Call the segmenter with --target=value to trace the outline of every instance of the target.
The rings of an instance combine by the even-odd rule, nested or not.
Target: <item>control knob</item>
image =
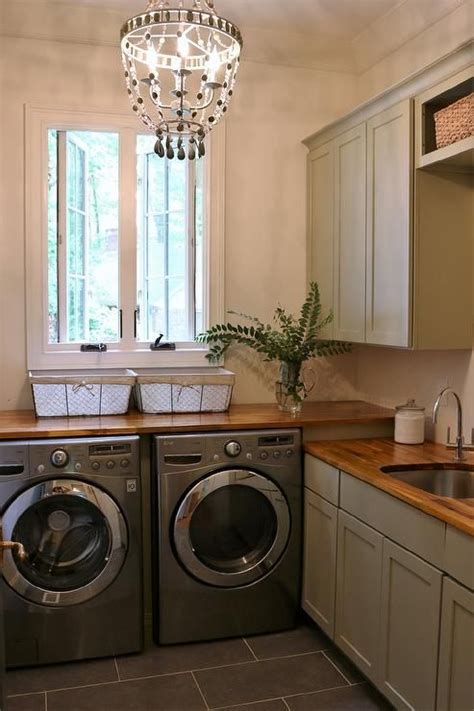
[[[241,452],[241,446],[239,442],[235,441],[231,441],[227,442],[224,449],[226,454],[231,457],[237,457]]]
[[[50,459],[53,466],[58,467],[58,468],[63,467],[68,463],[69,459],[69,455],[65,450],[61,449],[57,449],[52,452]]]

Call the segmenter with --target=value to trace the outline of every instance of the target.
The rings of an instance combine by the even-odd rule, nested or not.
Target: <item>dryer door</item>
[[[290,512],[285,496],[276,484],[266,477],[249,470],[237,469],[217,472],[205,477],[188,491],[177,510],[172,527],[176,553],[181,563],[189,573],[203,582],[220,587],[236,587],[249,584],[263,577],[277,564],[287,545],[290,533]]]
[[[81,603],[99,594],[115,579],[125,560],[128,544],[127,527],[122,513],[110,496],[100,489],[86,482],[68,479],[52,479],[34,485],[21,493],[7,508],[2,519],[3,537],[22,543],[27,556],[22,560],[15,552],[8,551],[4,557],[4,577],[9,586],[26,599],[36,603],[51,606],[61,606]]]

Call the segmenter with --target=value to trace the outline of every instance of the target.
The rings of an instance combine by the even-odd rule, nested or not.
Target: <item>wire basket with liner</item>
[[[29,371],[29,379],[33,396],[34,406],[37,417],[60,417],[114,415],[124,414],[128,411],[135,378],[134,372],[127,369],[117,369],[106,371],[83,370],[43,371]]]
[[[214,412],[225,412],[229,407],[235,380],[235,374],[223,368],[202,368],[150,370],[145,369],[136,371],[135,399],[140,412],[150,414]]]

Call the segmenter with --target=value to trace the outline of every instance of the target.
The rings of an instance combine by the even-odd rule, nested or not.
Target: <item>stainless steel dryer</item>
[[[300,431],[295,429],[286,431],[247,431],[192,435],[158,436],[154,437],[154,462],[154,630],[155,640],[162,644],[256,634],[294,627],[300,596],[302,479]]]
[[[3,539],[22,543],[26,552],[24,561],[16,552],[8,551],[4,554],[3,576],[5,580],[4,593],[6,656],[8,666],[40,664],[135,652],[141,650],[143,629],[141,535],[141,496],[138,437],[71,439],[0,443],[0,506]]]

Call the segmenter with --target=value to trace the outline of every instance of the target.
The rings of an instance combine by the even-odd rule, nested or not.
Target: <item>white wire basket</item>
[[[193,368],[189,369],[144,370],[136,371],[135,399],[140,412],[150,414],[213,412],[223,412],[229,408],[236,374],[222,368]]]
[[[84,370],[40,371],[28,372],[33,395],[34,406],[37,417],[61,417],[113,415],[125,414],[128,410],[135,378],[133,371],[126,369],[104,371]]]

